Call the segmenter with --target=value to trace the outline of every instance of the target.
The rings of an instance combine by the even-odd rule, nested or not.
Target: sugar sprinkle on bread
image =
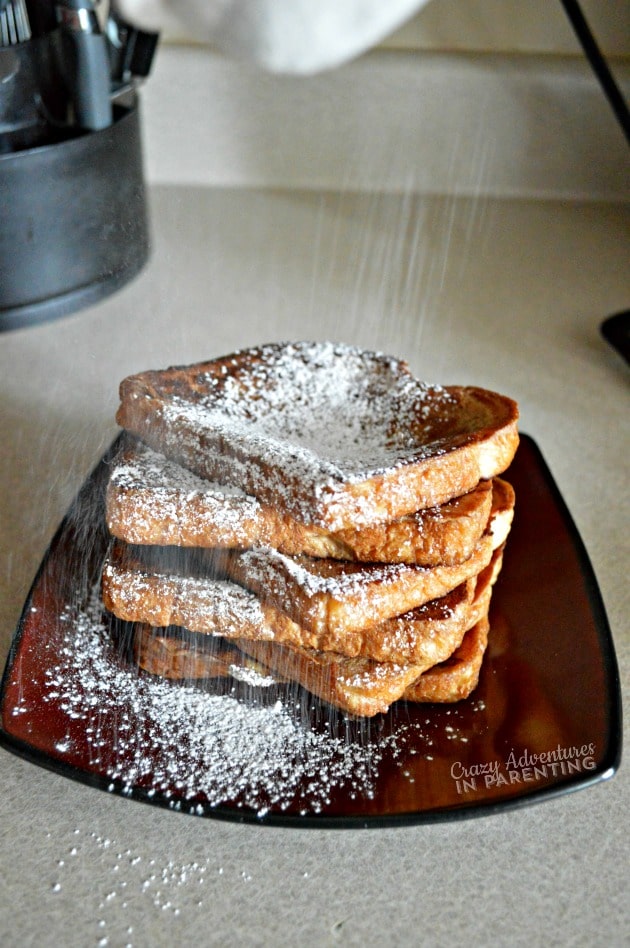
[[[475,386],[429,385],[415,378],[403,360],[337,343],[299,342],[261,346],[193,365],[135,374],[121,382],[117,420],[127,433],[120,456],[113,463],[107,497],[107,523],[115,541],[103,572],[103,602],[117,617],[136,624],[135,658],[146,672],[171,679],[262,673],[280,681],[292,681],[348,715],[367,716],[385,712],[394,701],[463,700],[476,686],[488,638],[490,601],[514,513],[514,492],[500,476],[508,467],[518,446],[518,407],[511,398]]]

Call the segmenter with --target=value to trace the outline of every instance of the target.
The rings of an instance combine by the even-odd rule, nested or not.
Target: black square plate
[[[108,542],[104,519],[104,492],[114,444],[84,485],[48,550],[24,607],[2,681],[0,742],[32,762],[107,791],[202,816],[304,827],[385,826],[476,816],[545,799],[607,779],[615,772],[621,756],[621,711],[619,681],[612,639],[596,580],[580,537],[536,444],[524,435],[507,477],[516,490],[517,508],[502,571],[492,600],[490,639],[478,688],[470,698],[452,706],[396,703],[387,714],[363,721],[348,719],[291,686],[260,687],[256,682],[191,686],[165,682],[138,672],[119,645],[128,631],[103,611],[98,594],[99,577]]]

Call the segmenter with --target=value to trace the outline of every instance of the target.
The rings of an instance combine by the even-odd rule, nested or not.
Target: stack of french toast
[[[182,681],[228,676],[244,679],[263,673],[276,681],[293,682],[346,714],[369,717],[387,711],[394,701],[453,702],[469,696],[475,688],[488,639],[490,599],[513,518],[514,491],[500,476],[512,461],[518,443],[516,403],[507,397],[476,387],[428,385],[415,378],[404,361],[342,344],[301,342],[260,346],[200,364],[139,373],[122,381],[117,421],[125,431],[119,455],[112,461],[105,512],[112,541],[102,576],[103,603],[119,619],[133,623],[135,660],[146,673]]]

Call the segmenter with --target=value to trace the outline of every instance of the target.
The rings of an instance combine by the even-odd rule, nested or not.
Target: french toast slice
[[[267,641],[243,641],[238,644],[243,651],[283,681],[293,681],[327,703],[352,715],[368,717],[387,712],[393,703],[401,699],[417,702],[453,703],[469,696],[477,685],[488,638],[489,621],[486,614],[467,630],[455,657],[447,659],[435,666],[409,665],[370,662],[358,659],[345,659],[332,653],[321,652]],[[405,684],[414,675],[413,681]]]
[[[376,624],[405,613],[444,595],[476,575],[488,565],[492,556],[492,537],[485,534],[467,561],[453,566],[418,567],[406,564],[358,564],[336,560],[286,556],[273,550],[255,549],[231,555],[227,560],[227,573],[230,578],[272,604],[291,619],[317,635],[343,637],[347,632],[367,629]]]
[[[387,624],[372,631],[383,634],[379,649],[352,652],[347,657],[389,661],[398,664],[424,664],[434,660],[436,669],[445,663],[444,656],[457,655],[465,637],[488,613],[493,585],[501,568],[502,550],[496,550],[492,562],[474,582],[474,595],[469,597],[471,582],[456,590],[469,608],[460,615],[454,615],[461,606],[456,595],[453,609],[453,594],[418,610],[420,619],[413,614],[395,619],[396,633],[393,644],[389,642]],[[156,628],[145,622],[135,622],[133,643],[134,657],[139,667],[154,675],[176,680],[190,680],[231,676],[247,680],[247,671],[261,672],[261,667],[250,664],[236,646],[228,641],[184,628]],[[428,647],[420,648],[414,643],[411,648],[401,645],[401,632],[408,639],[419,621],[425,622],[424,632],[428,634]],[[273,641],[281,644],[286,643],[320,651],[324,650],[307,638],[279,636],[275,627]]]
[[[354,715],[367,716],[385,712],[393,702],[402,698],[417,702],[454,702],[468,696],[476,686],[488,636],[488,613],[493,585],[501,568],[503,550],[495,550],[492,561],[476,580],[473,601],[462,629],[455,623],[446,633],[443,627],[434,630],[424,651],[418,653],[413,661],[376,661],[371,658],[346,656],[276,639],[236,639],[235,644],[184,630],[157,629],[145,623],[135,623],[133,645],[134,658],[139,668],[151,674],[173,680],[191,681],[199,679],[230,677],[256,685],[293,681],[329,704]]]
[[[115,541],[104,561],[101,579],[101,596],[105,608],[118,618],[128,622],[143,622],[155,627],[182,626],[208,635],[231,639],[240,636],[272,636],[272,629],[266,625],[260,601],[254,594],[225,578],[220,562],[207,558],[199,566],[199,557],[191,557],[191,551],[175,547],[136,547]]]
[[[474,623],[466,630],[462,642],[447,659],[426,670],[404,693],[404,699],[415,703],[453,703],[463,700],[471,695],[477,687],[490,632],[489,611],[492,588],[498,577],[502,566],[504,545],[496,550],[492,561],[486,569],[478,578],[471,614],[471,619]]]
[[[135,665],[140,669],[154,676],[189,684],[195,681],[224,678],[242,682],[253,687],[266,688],[281,683],[279,676],[272,676],[264,666],[247,656],[232,642],[220,640],[208,640],[208,637],[194,634],[185,629],[166,630],[154,628],[144,623],[135,623],[131,643],[131,652]]]
[[[495,580],[491,575],[501,551],[495,551],[489,565],[479,575],[464,582],[446,595],[407,612],[361,630],[339,630],[316,633],[294,621],[274,605],[237,585],[226,580],[188,575],[185,560],[171,558],[160,566],[147,564],[146,559],[135,559],[133,548],[116,545],[105,564],[102,579],[102,596],[105,607],[121,620],[146,624],[155,628],[183,627],[192,632],[226,640],[247,638],[271,640],[323,651],[332,651],[346,656],[401,663],[439,661],[446,641],[451,652],[459,643],[470,620],[478,613],[481,593]]]
[[[251,680],[251,670],[260,677],[267,675],[279,683],[294,682],[331,705],[352,715],[370,717],[387,711],[391,704],[400,698],[406,689],[426,669],[425,665],[400,665],[392,663],[378,663],[367,659],[351,658],[290,645],[240,640],[241,651],[236,649],[232,652],[223,648],[217,652],[190,638],[164,635],[144,624],[138,624],[134,631],[134,660],[143,671],[165,678],[186,681],[230,676],[242,680]]]
[[[264,504],[286,512],[299,521],[332,530],[358,529],[370,524],[391,521],[423,509],[443,504],[506,470],[518,445],[516,402],[504,396],[477,387],[429,385],[413,377],[405,361],[342,344],[299,342],[257,347],[195,365],[135,374],[121,382],[117,423],[153,448],[207,479],[243,489]]]
[[[134,661],[138,668],[154,676],[169,680],[190,682],[201,679],[234,678],[245,678],[248,670],[247,661],[240,650],[228,642],[213,643],[213,647],[208,648],[206,643],[195,641],[191,635],[186,635],[184,630],[179,634],[169,634],[163,629],[157,629],[145,623],[136,623],[133,630],[132,649]]]
[[[134,661],[145,673],[171,680],[189,683],[197,680],[231,678],[261,687],[293,681],[315,694],[324,701],[354,715],[369,716],[387,711],[393,702],[400,699],[416,702],[452,703],[468,697],[477,685],[488,637],[489,621],[484,615],[465,634],[463,641],[450,658],[423,671],[401,691],[401,687],[423,666],[405,666],[346,659],[302,649],[283,648],[272,643],[240,643],[250,654],[228,645],[210,648],[203,642],[186,635],[170,635],[139,622],[134,629],[133,646]]]
[[[347,658],[334,653],[308,649],[298,646],[265,641],[241,640],[238,644],[246,654],[257,661],[273,675],[278,675],[282,680],[295,682],[307,691],[340,710],[355,716],[368,717],[387,712],[390,706],[402,697],[405,691],[430,665],[403,665],[358,658]]]
[[[462,566],[427,569],[401,566],[367,567],[355,573],[356,589],[345,597],[336,594],[333,622],[327,618],[331,600],[330,586],[311,591],[301,578],[301,598],[293,585],[284,583],[279,593],[269,590],[258,575],[259,594],[227,579],[233,552],[190,550],[174,547],[135,547],[115,541],[105,562],[102,577],[102,596],[105,606],[120,619],[161,627],[175,625],[221,637],[267,638],[356,655],[369,655],[377,659],[395,655],[397,660],[413,660],[426,641],[426,630],[465,621],[472,594],[472,581],[486,569],[493,569],[509,528],[513,511],[513,490],[505,482],[495,491],[490,527],[476,553]],[[399,572],[399,578],[384,584],[382,570]],[[252,576],[244,573],[245,581],[252,585]],[[410,598],[422,600],[405,607]],[[338,561],[312,561],[332,565]]]
[[[478,575],[491,561],[493,550],[504,543],[512,522],[514,505],[514,492],[510,484],[495,477],[491,513],[486,531],[468,559],[459,564],[422,567],[402,563],[367,564],[301,556],[291,557],[272,549],[256,548],[231,553],[225,560],[226,575],[272,604],[295,622],[318,635],[344,635],[348,632],[366,629],[383,621],[405,613],[446,594],[467,580]]]
[[[471,491],[440,506],[422,510],[390,522],[333,532],[312,524],[303,524],[279,510],[259,503],[255,498],[236,488],[226,487],[201,478],[140,442],[126,444],[112,463],[106,498],[106,521],[112,535],[130,544],[169,545],[211,548],[269,546],[288,554],[373,562],[405,562],[428,566],[461,562],[471,555],[487,524],[492,502],[492,481],[482,481]]]
[[[263,566],[254,573],[254,566],[248,563],[235,571],[244,579],[240,584],[230,575],[233,555],[225,556],[221,567],[211,555],[201,567],[191,567],[190,551],[177,548],[131,547],[116,543],[105,562],[102,577],[102,598],[107,609],[125,621],[144,621],[156,626],[179,625],[231,638],[241,628],[243,637],[262,637],[260,607],[272,614],[277,627],[281,617],[302,627],[320,641],[343,642],[350,633],[361,631],[445,595],[475,576],[487,566],[492,556],[492,540],[488,533],[472,556],[461,566],[424,568],[398,564],[366,567],[350,572],[351,564],[344,564],[346,572],[332,573],[332,567],[341,561],[311,560],[308,574],[295,560],[284,557],[274,563],[272,573],[265,569],[270,557],[263,557]],[[321,574],[315,572],[314,565],[324,565]],[[288,567],[284,575],[279,570],[278,563]]]

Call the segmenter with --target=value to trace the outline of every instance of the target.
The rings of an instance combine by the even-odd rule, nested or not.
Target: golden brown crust
[[[472,628],[467,631],[459,648],[445,661],[424,672],[412,685],[408,686],[403,696],[405,700],[424,703],[435,702],[443,703],[456,702],[469,697],[477,686],[484,655],[487,645],[490,625],[487,618],[482,618]]]
[[[142,561],[132,558],[130,549],[117,547],[105,564],[102,581],[102,598],[107,609],[124,621],[146,623],[154,627],[182,626],[193,632],[233,640],[237,638],[264,639],[320,650],[334,651],[347,656],[402,663],[439,661],[446,641],[452,651],[461,639],[479,599],[474,578],[466,581],[446,595],[407,612],[361,630],[331,629],[315,632],[296,622],[273,605],[231,583],[180,576],[170,572],[148,571]]]
[[[210,635],[232,638],[238,636],[271,634],[265,628],[263,615],[256,597],[233,583],[221,578],[220,568],[215,575],[209,574],[207,569],[195,569],[188,558],[175,548],[136,548],[115,541],[104,563],[101,582],[102,600],[106,608],[120,619],[130,622],[143,622],[155,627],[181,626]]]
[[[376,661],[404,664],[414,663],[422,664],[440,661],[440,655],[449,654],[461,640],[473,609],[475,581],[470,579],[446,595],[407,612],[361,630],[315,632],[293,621],[280,611],[267,605],[262,606],[269,625],[273,630],[273,641],[282,644],[289,644],[319,651],[327,651],[353,658],[367,658]]]
[[[402,699],[418,702],[455,702],[469,696],[477,685],[488,638],[489,619],[484,615],[466,632],[463,640],[455,652],[436,665],[400,665],[345,658],[334,654],[274,643],[242,641],[238,644],[245,652],[283,680],[294,681],[327,703],[353,715],[368,716],[386,712],[394,701]]]
[[[351,529],[340,531],[333,536],[346,552],[323,554],[344,559],[354,559],[366,562],[402,562],[419,565],[453,565],[463,562],[471,555],[487,524],[492,504],[492,481],[481,481],[473,490],[439,506],[421,510],[399,519],[359,530]]]
[[[242,663],[242,655],[236,649],[223,645],[212,650],[195,648],[189,640],[177,636],[167,635],[149,625],[138,623],[134,629],[133,640],[133,648],[134,660],[139,668],[153,675],[171,680],[188,681],[200,679],[230,677],[235,667]]]
[[[462,584],[448,594],[413,610],[363,630],[336,635],[329,634],[317,635],[293,622],[276,609],[262,605],[269,626],[273,631],[272,641],[320,651],[329,651],[348,657],[360,657],[378,661],[402,664],[436,664],[444,660],[461,642],[465,632],[488,613],[493,586],[501,570],[503,549],[493,551],[491,562],[479,575]]]
[[[459,585],[476,576],[491,563],[494,549],[504,543],[512,522],[514,493],[510,485],[497,479],[487,529],[470,557],[462,563],[425,568],[401,564],[367,564],[302,557],[288,557],[271,550],[255,550],[231,554],[226,559],[226,575],[258,595],[262,600],[317,636],[336,636],[339,640],[349,633],[368,629],[383,621],[402,615],[432,600],[444,596]]]
[[[448,643],[444,643],[439,663],[400,664],[345,657],[334,653],[274,642],[242,640],[237,642],[241,652],[218,643],[210,647],[197,638],[163,635],[146,625],[138,624],[134,631],[134,655],[139,667],[146,672],[172,680],[190,680],[231,676],[257,683],[253,676],[271,672],[276,682],[293,681],[328,704],[353,715],[368,716],[386,712],[392,703],[402,698],[417,702],[454,702],[468,696],[476,686],[487,641],[489,625],[485,614],[469,629],[454,652]]]
[[[503,549],[495,550],[491,562],[475,581],[474,596],[470,596],[470,582],[467,589],[469,607],[466,621],[432,636],[412,662],[375,660],[363,657],[351,657],[280,638],[278,626],[274,627],[274,640],[236,639],[235,643],[247,657],[240,656],[237,650],[221,640],[192,634],[184,629],[173,635],[139,622],[135,627],[134,654],[139,667],[150,673],[171,679],[186,680],[231,676],[251,681],[251,673],[259,674],[270,671],[276,681],[294,681],[327,703],[353,715],[368,716],[385,712],[393,702],[402,698],[416,702],[455,702],[469,696],[477,684],[489,632],[488,613],[493,585],[500,571]],[[434,620],[440,613],[440,602],[433,605]]]
[[[298,646],[282,645],[272,642],[242,640],[238,644],[246,654],[254,658],[273,673],[279,675],[284,680],[294,681],[325,702],[353,715],[369,717],[386,712],[392,703],[400,698],[408,686],[424,671],[426,666],[373,662],[366,659],[351,659],[328,652],[305,649]]]

